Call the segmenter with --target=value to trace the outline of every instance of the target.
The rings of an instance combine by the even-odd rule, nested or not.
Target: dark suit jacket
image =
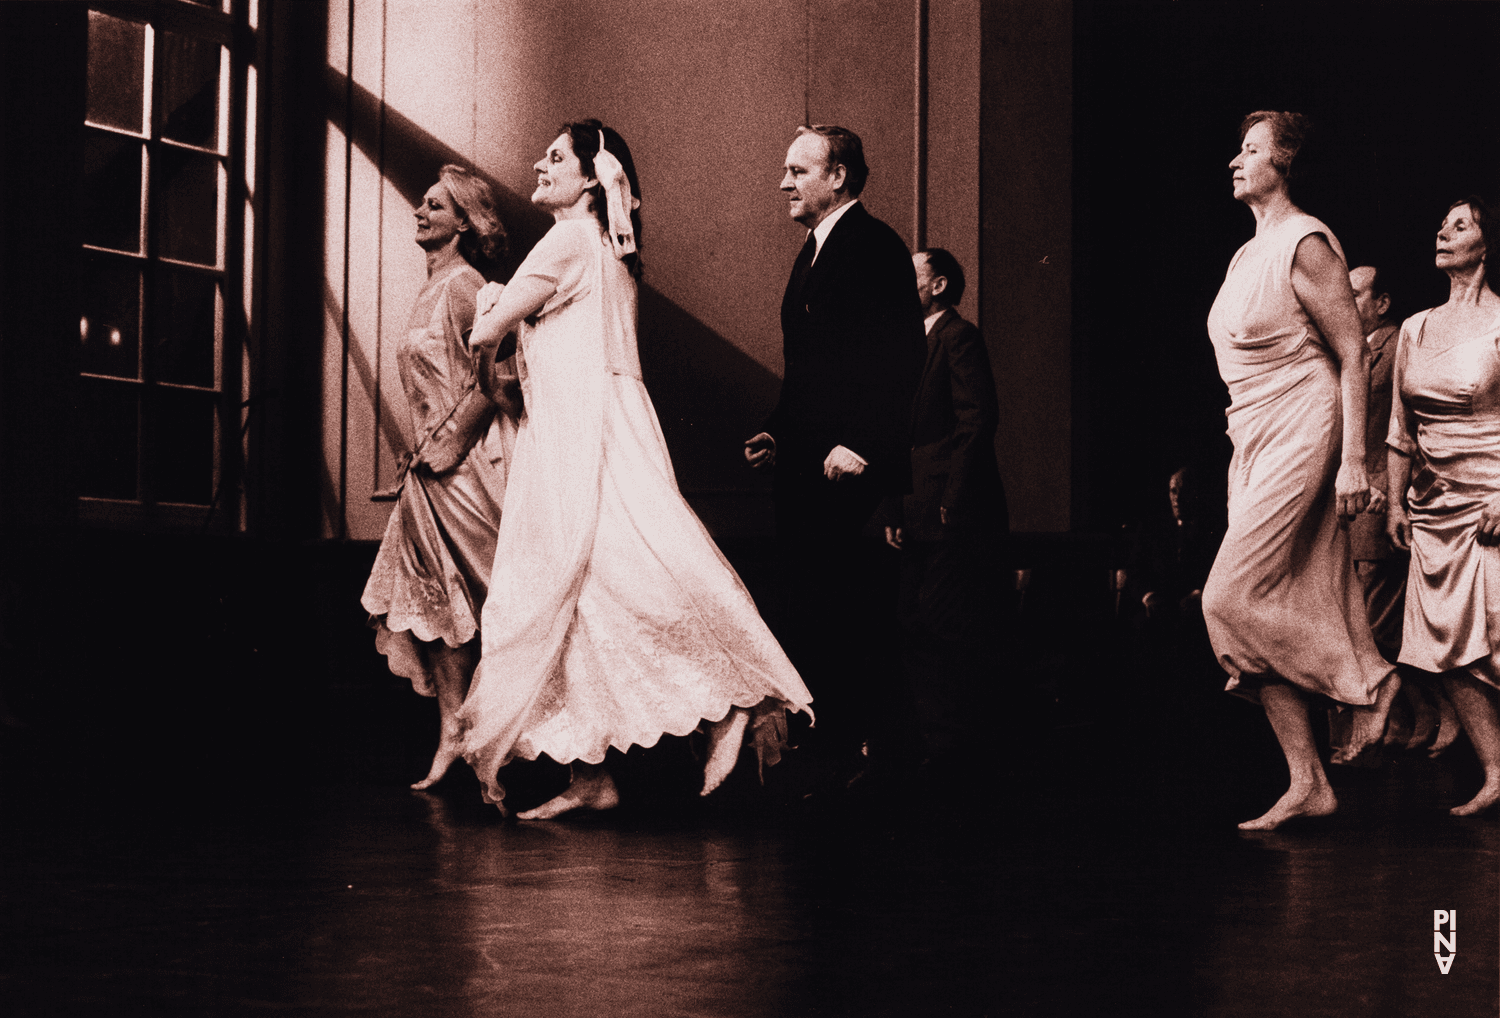
[[[1367,340],[1370,362],[1370,384],[1366,408],[1365,465],[1371,485],[1386,491],[1387,465],[1387,439],[1392,403],[1393,366],[1397,348],[1396,338],[1399,332],[1399,323],[1393,322],[1377,330]],[[1385,559],[1393,553],[1385,532],[1386,518],[1384,514],[1359,513],[1350,525],[1351,557],[1356,561]]]
[[[869,462],[864,483],[881,492],[909,491],[908,414],[924,357],[922,319],[911,255],[897,233],[857,203],[837,220],[798,293],[790,282],[782,304],[785,372],[779,402],[764,429],[776,440],[776,486],[816,484],[825,458],[836,445],[845,446]]]
[[[1004,533],[1008,528],[1005,498],[993,449],[998,413],[994,382],[987,351],[978,329],[950,309],[939,318],[928,337],[926,358],[911,416],[912,494],[905,499],[902,522],[905,535],[916,540],[936,540],[962,530],[989,529]],[[948,510],[949,526],[941,524],[940,507]]]

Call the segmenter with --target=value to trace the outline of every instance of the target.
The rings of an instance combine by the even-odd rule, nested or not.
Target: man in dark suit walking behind
[[[966,290],[963,269],[947,250],[931,249],[912,256],[927,335],[926,359],[911,417],[912,492],[903,501],[900,526],[887,528],[887,541],[902,551],[900,617],[904,638],[904,657],[927,753],[939,771],[959,770],[983,755],[975,740],[981,725],[992,726],[996,680],[995,631],[1001,615],[999,598],[1008,524],[1007,506],[994,451],[998,412],[993,374],[981,333],[954,310]]]
[[[785,371],[779,402],[762,432],[745,442],[745,457],[755,468],[775,467],[776,524],[787,599],[783,640],[813,694],[825,748],[842,763],[857,755],[860,745],[889,727],[895,584],[882,578],[881,548],[863,532],[884,495],[909,491],[909,410],[924,356],[920,307],[909,252],[897,232],[870,214],[858,200],[868,175],[860,138],[843,127],[800,127],[787,153],[781,189],[788,196],[790,217],[810,231],[790,277],[781,308]]]

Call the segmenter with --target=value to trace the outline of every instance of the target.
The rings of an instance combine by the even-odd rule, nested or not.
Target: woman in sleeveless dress
[[[415,448],[361,601],[377,630],[377,646],[394,673],[410,679],[417,692],[439,700],[440,742],[427,776],[411,787],[423,790],[442,778],[461,750],[458,712],[478,660],[477,623],[490,578],[504,491],[505,451],[514,436],[520,396],[513,373],[480,389],[463,335],[472,326],[476,296],[485,281],[474,265],[491,263],[506,239],[487,183],[460,167],[448,164],[416,210],[417,242],[426,252],[428,276],[396,352],[402,386],[410,408]]]
[[[1286,180],[1308,125],[1300,114],[1259,111],[1242,123],[1240,152],[1231,163],[1234,196],[1249,205],[1256,217],[1257,235],[1234,255],[1207,322],[1221,374],[1229,389],[1228,431],[1235,447],[1229,475],[1228,527],[1203,593],[1203,610],[1214,652],[1229,676],[1228,689],[1261,702],[1287,758],[1290,788],[1266,814],[1239,827],[1270,830],[1293,816],[1331,814],[1337,805],[1313,740],[1310,693],[1356,708],[1348,759],[1379,743],[1397,679],[1374,645],[1341,520],[1363,510],[1370,499],[1362,454],[1369,362],[1340,245],[1326,225],[1299,210],[1290,199]]]
[[[618,801],[613,779],[602,765],[610,747],[651,746],[664,734],[682,735],[710,722],[703,794],[710,792],[733,768],[749,725],[762,758],[774,762],[785,733],[785,709],[807,711],[812,697],[760,617],[749,595],[678,491],[663,435],[643,383],[636,345],[639,188],[629,150],[618,134],[594,121],[567,125],[536,166],[539,180],[531,201],[554,215],[555,224],[522,264],[504,291],[482,290],[472,346],[494,352],[515,328],[525,411],[519,429],[488,600],[483,607],[481,665],[460,715],[466,728],[464,753],[485,786],[485,798],[504,808],[496,770],[517,756],[572,764],[572,782],[566,792],[521,818],[548,818],[575,808],[608,808]]]
[[[1450,277],[1449,301],[1404,321],[1398,343],[1388,448],[1389,509],[1387,524],[1394,545],[1411,551],[1401,662],[1441,677],[1484,770],[1484,785],[1472,800],[1451,810],[1454,815],[1472,815],[1500,801],[1500,548],[1500,311],[1494,276],[1487,272],[1487,251],[1500,248],[1500,225],[1483,201],[1474,196],[1451,205],[1437,237],[1436,265]]]

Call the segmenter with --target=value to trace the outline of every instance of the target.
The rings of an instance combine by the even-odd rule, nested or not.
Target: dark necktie
[[[789,293],[794,299],[800,296],[804,285],[813,263],[817,250],[815,235],[810,231],[804,244],[794,264],[789,285]]]

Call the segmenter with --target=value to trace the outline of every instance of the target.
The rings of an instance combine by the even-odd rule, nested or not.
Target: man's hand
[[[899,551],[902,547],[902,538],[903,540],[902,528],[887,526],[884,529],[886,543],[893,548]]]
[[[855,453],[840,444],[830,451],[824,462],[824,474],[828,479],[836,481],[845,476],[859,476],[867,468],[867,463]]]
[[[776,444],[774,439],[770,434],[762,432],[745,442],[744,454],[746,460],[752,468],[761,469],[768,468],[774,465],[776,456]]]
[[[1391,543],[1398,551],[1410,551],[1411,526],[1404,507],[1394,502],[1389,502],[1387,508],[1386,531]]]
[[[1372,485],[1370,489],[1370,496],[1369,503],[1365,511],[1371,514],[1382,514],[1386,511],[1387,499],[1386,493],[1381,486]]]

